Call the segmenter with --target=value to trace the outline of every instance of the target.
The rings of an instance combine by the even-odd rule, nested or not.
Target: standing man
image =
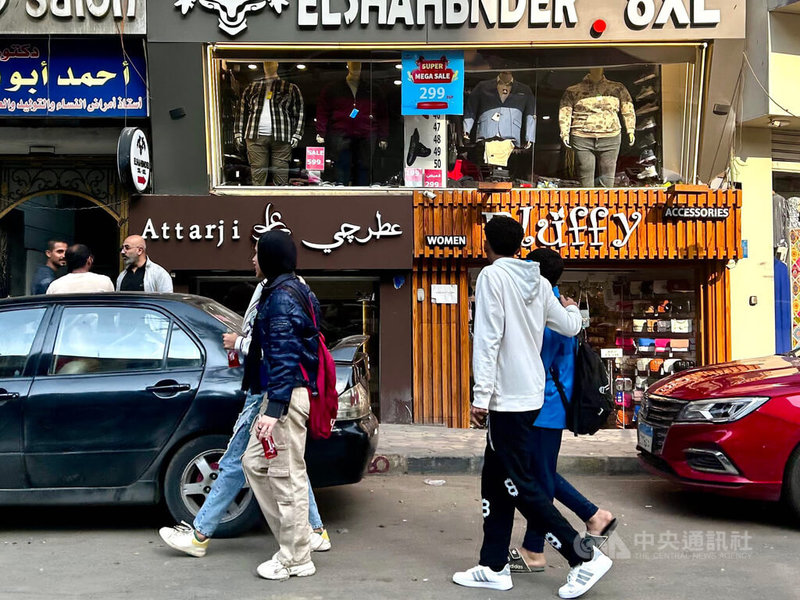
[[[541,355],[546,375],[544,402],[535,422],[530,439],[533,472],[551,501],[554,497],[587,524],[587,536],[593,537],[597,546],[601,547],[616,528],[617,521],[609,511],[597,507],[557,473],[557,464],[562,438],[562,432],[566,427],[566,411],[561,396],[562,390],[567,403],[571,397],[574,382],[576,339],[562,335],[546,327],[544,334]],[[544,536],[534,526],[528,526],[521,549],[511,549],[511,572],[526,573],[544,570],[545,565]],[[560,297],[558,282],[564,270],[564,261],[558,253],[548,248],[538,248],[527,254],[527,260],[538,263],[541,276],[551,284],[556,297]],[[553,372],[558,377],[558,383],[554,381]]]
[[[590,589],[611,567],[612,561],[576,532],[555,508],[532,472],[530,450],[533,424],[543,403],[545,375],[541,352],[545,326],[567,336],[575,336],[581,329],[581,315],[574,300],[556,298],[549,282],[540,275],[538,264],[513,258],[519,250],[524,234],[521,224],[509,217],[495,216],[485,226],[485,249],[490,265],[482,270],[477,280],[473,358],[474,387],[471,420],[477,424],[488,423],[487,442],[481,479],[484,537],[478,566],[453,574],[453,581],[462,586],[507,590],[513,586],[507,560],[515,507],[538,531],[545,532],[545,538],[571,565],[566,584],[559,589],[560,598],[577,598]]]
[[[63,241],[55,239],[50,239],[47,244],[47,249],[45,253],[47,260],[46,264],[39,267],[34,273],[31,288],[31,295],[36,295],[45,294],[49,286],[57,277],[56,273],[59,268],[65,266],[66,262],[65,255],[67,248],[67,243]]]
[[[116,287],[117,291],[135,291],[173,293],[173,285],[171,277],[165,269],[148,258],[146,251],[146,242],[140,235],[132,235],[125,238],[121,251],[124,268],[117,278]]]
[[[68,274],[52,282],[47,289],[46,294],[88,293],[105,292],[114,292],[114,285],[109,277],[91,272],[94,259],[89,248],[82,244],[75,244],[66,250],[65,257]]]
[[[245,90],[241,99],[238,118],[235,124],[234,140],[238,148],[245,142],[254,186],[266,186],[268,173],[272,173],[272,184],[278,186],[288,186],[289,162],[291,158],[292,149],[297,147],[303,137],[304,121],[304,107],[302,95],[297,85],[281,80],[278,74],[278,62],[267,61],[263,62],[264,76],[250,84]]]

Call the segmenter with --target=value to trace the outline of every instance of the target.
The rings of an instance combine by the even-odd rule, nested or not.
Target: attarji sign
[[[744,38],[745,3],[728,0],[597,0],[591,3],[572,0],[295,0],[179,0],[150,4],[149,38],[153,41],[206,41],[213,38],[212,29],[217,28],[217,37],[242,41],[323,43],[332,41],[383,42],[399,41],[437,43],[455,42],[522,41],[552,42],[557,41],[633,41],[637,42],[733,38]],[[303,32],[314,33],[304,40]]]
[[[0,32],[7,35],[54,34],[80,34],[87,35],[104,34],[109,35],[132,34],[144,35],[146,33],[145,0],[0,0]]]

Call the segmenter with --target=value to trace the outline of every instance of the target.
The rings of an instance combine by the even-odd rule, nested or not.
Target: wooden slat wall
[[[718,262],[703,266],[700,270],[700,275],[702,279],[699,292],[700,296],[699,319],[701,323],[699,357],[701,364],[710,364],[728,361],[731,357],[730,287],[730,273],[723,262]]]
[[[600,235],[601,246],[589,246],[588,232],[584,232],[585,243],[581,246],[573,246],[569,237],[564,239],[567,245],[559,249],[565,259],[633,259],[724,260],[741,257],[740,237],[740,218],[741,192],[737,190],[715,191],[697,186],[675,191],[666,188],[613,189],[516,190],[490,193],[473,190],[447,190],[435,192],[431,199],[419,191],[414,194],[415,257],[439,259],[458,258],[479,258],[483,256],[482,212],[507,212],[521,220],[521,207],[531,207],[526,235],[535,236],[539,219],[547,219],[550,213],[563,210],[567,219],[572,208],[582,206],[590,211],[597,207],[607,208],[610,215],[598,222],[608,229]],[[691,220],[663,219],[663,208],[673,205],[731,209],[728,218],[720,220]],[[642,214],[642,220],[625,246],[616,249],[611,242],[623,238],[623,229],[613,214],[622,213],[630,217],[637,211]],[[426,246],[425,235],[467,235],[467,245],[462,248],[443,248]],[[544,239],[554,240],[552,227]]]
[[[466,266],[447,261],[427,260],[416,262],[413,278],[414,292],[413,306],[414,416],[414,423],[443,423],[450,427],[464,428],[469,426],[470,378],[470,344],[468,328],[469,284]],[[458,305],[440,305],[431,303],[429,296],[432,283],[458,285]],[[418,302],[415,295],[417,289],[423,289],[426,295],[424,301]]]

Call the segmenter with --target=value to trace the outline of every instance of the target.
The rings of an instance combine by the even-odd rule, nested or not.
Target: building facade
[[[481,224],[494,213],[509,213],[526,227],[526,249],[541,245],[559,250],[569,262],[564,286],[589,314],[589,340],[604,352],[620,388],[621,427],[632,424],[637,391],[675,368],[725,359],[731,356],[730,264],[741,258],[741,191],[733,189],[712,191],[706,184],[729,165],[729,157],[717,149],[732,138],[730,98],[736,86],[728,58],[744,48],[745,6],[721,0],[670,2],[603,0],[586,6],[569,0],[543,3],[478,0],[306,0],[297,3],[149,2],[148,42],[153,158],[153,192],[132,201],[127,231],[143,233],[155,258],[175,273],[176,289],[209,295],[234,304],[233,285],[248,285],[253,236],[271,228],[290,229],[301,250],[299,269],[326,305],[328,326],[340,335],[369,333],[375,408],[384,422],[415,422],[467,426],[472,285],[483,260]]]
[[[148,128],[149,102],[145,53],[146,9],[144,0],[123,3],[118,0],[101,3],[2,3],[0,10],[0,224],[0,296],[29,294],[32,274],[45,260],[43,252],[49,239],[88,243],[95,255],[95,270],[114,276],[119,270],[120,227],[127,219],[129,195],[119,184],[116,161],[117,140],[124,125]]]

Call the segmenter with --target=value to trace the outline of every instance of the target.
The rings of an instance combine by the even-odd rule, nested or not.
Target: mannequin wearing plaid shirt
[[[245,139],[254,186],[266,186],[268,172],[272,172],[272,184],[277,185],[288,185],[288,169],[292,149],[298,146],[303,134],[304,120],[304,110],[303,99],[298,87],[294,84],[283,81],[277,75],[278,62],[264,62],[264,77],[250,84],[243,93],[240,104],[239,116],[236,122],[234,137],[236,143],[240,148]]]

